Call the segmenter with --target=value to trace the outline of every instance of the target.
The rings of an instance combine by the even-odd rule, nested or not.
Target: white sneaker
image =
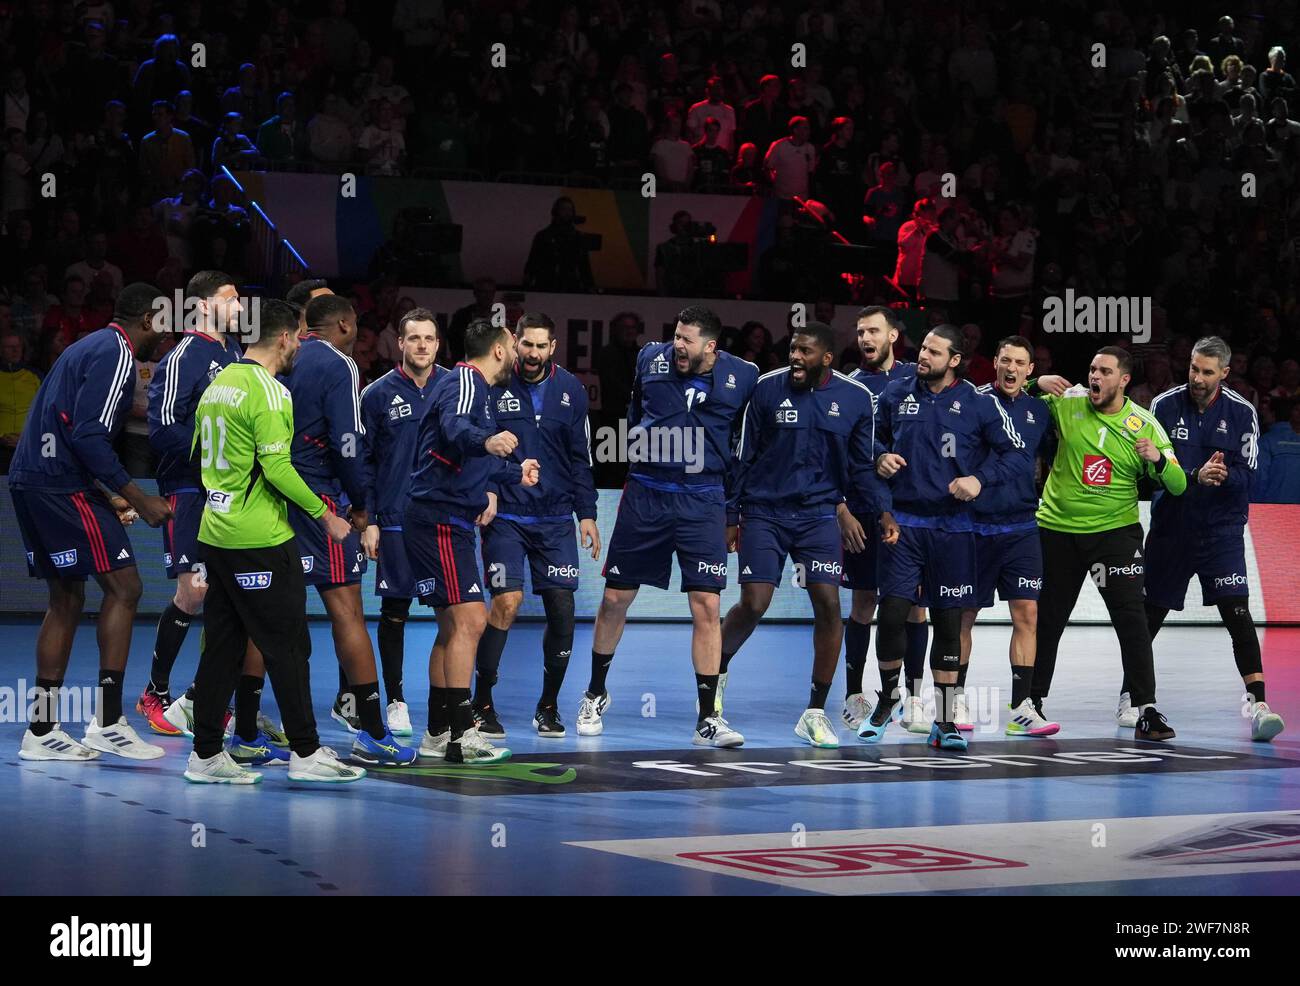
[[[471,729],[463,732],[459,740],[447,743],[445,760],[449,764],[472,766],[490,765],[504,762],[512,756],[510,748],[493,746],[478,729]]]
[[[1272,712],[1266,702],[1254,703],[1251,713],[1251,737],[1253,741],[1267,742],[1284,730],[1285,726],[1283,719],[1279,714]]]
[[[1047,720],[1038,712],[1031,699],[1027,698],[1011,711],[1011,716],[1005,728],[1005,734],[1009,736],[1047,736],[1059,732],[1059,724]]]
[[[164,719],[181,732],[187,738],[193,739],[193,702],[182,695],[173,700],[164,713]]]
[[[872,705],[867,699],[864,693],[859,692],[846,696],[841,718],[845,725],[855,731],[870,714],[872,710]]]
[[[210,758],[201,758],[196,752],[191,751],[183,777],[188,781],[196,783],[250,785],[262,782],[262,777],[260,773],[243,767],[234,761],[225,749]]]
[[[810,708],[803,713],[797,723],[794,730],[796,736],[806,741],[814,747],[820,748],[835,749],[839,747],[838,738],[830,720],[822,709]]]
[[[930,733],[931,720],[925,716],[924,700],[919,696],[909,695],[904,701],[901,725],[908,731],[913,733],[926,734]]]
[[[172,701],[164,713],[164,719],[176,728],[180,730],[184,737],[190,739],[194,739],[193,728],[194,723],[193,708],[193,701],[182,695]],[[232,712],[227,710],[223,739],[228,740],[233,736],[234,724],[234,717]],[[261,717],[259,713],[259,728],[261,728]]]
[[[1129,692],[1123,692],[1120,697],[1116,713],[1117,726],[1124,728],[1136,728],[1140,716],[1140,711],[1132,706]]]
[[[959,731],[974,731],[974,722],[969,712],[965,694],[961,692],[956,695],[954,702],[954,723]]]
[[[342,763],[332,749],[321,746],[310,756],[305,758],[291,752],[288,776],[291,781],[313,783],[347,783],[357,781],[365,777],[367,772],[364,768]]]
[[[450,741],[450,730],[448,729],[435,737],[426,730],[418,750],[418,757],[424,759],[445,759],[447,747]]]
[[[95,717],[87,726],[83,742],[86,747],[102,752],[111,753],[131,760],[154,760],[164,756],[165,752],[163,747],[144,742],[122,715],[117,723],[101,728]]]
[[[721,717],[723,706],[723,696],[725,691],[728,675],[727,671],[719,674],[715,693],[714,714]],[[699,701],[697,697],[696,704],[696,713],[698,716],[699,710]]]
[[[27,760],[67,761],[86,761],[96,759],[100,756],[99,752],[84,745],[63,730],[61,724],[56,723],[51,731],[44,736],[38,737],[29,729],[25,731],[19,753],[20,758]]]
[[[413,735],[408,705],[404,702],[395,702],[388,703],[387,710],[387,723],[392,735],[405,737]]]
[[[721,748],[733,748],[742,746],[745,738],[738,732],[730,727],[729,723],[720,716],[710,716],[697,725],[693,739],[694,745]]]
[[[609,692],[605,691],[599,698],[592,698],[585,693],[580,704],[577,716],[576,725],[578,736],[592,736],[601,734],[603,730],[603,716],[612,704],[612,700]]]

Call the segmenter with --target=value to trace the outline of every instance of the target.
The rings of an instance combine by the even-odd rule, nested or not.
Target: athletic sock
[[[191,625],[194,616],[183,611],[171,600],[163,611],[158,621],[150,674],[150,684],[155,694],[164,695],[169,691],[169,676]]]
[[[447,688],[446,692],[451,732],[451,742],[458,742],[464,733],[474,728],[473,711],[469,688]]]
[[[360,728],[375,739],[383,739],[387,732],[380,710],[379,686],[377,681],[353,686],[350,690],[355,702],[355,713],[360,721]]]
[[[905,628],[907,642],[904,660],[904,665],[907,689],[910,696],[919,696],[923,682],[929,633],[928,624],[907,622]]]
[[[934,686],[936,707],[935,716],[935,722],[948,723],[953,721],[954,712],[953,705],[958,687],[954,684],[941,684],[936,682]]]
[[[863,624],[850,617],[845,623],[844,639],[846,668],[846,695],[859,694],[862,690],[862,680],[866,664],[870,638],[870,624]]]
[[[263,676],[240,675],[235,698],[235,733],[239,738],[250,742],[257,737],[257,717],[260,706],[260,698],[264,682]]]
[[[1012,708],[1018,708],[1023,701],[1030,696],[1033,682],[1034,672],[1033,666],[1018,666],[1012,665],[1012,697],[1011,704]]]
[[[477,647],[476,660],[475,689],[473,705],[477,708],[483,709],[492,707],[492,689],[498,679],[498,672],[508,632],[489,623],[485,627]]]
[[[957,685],[959,692],[964,693],[964,689],[969,665],[968,663],[959,666]]]
[[[99,703],[99,723],[101,728],[115,724],[122,718],[122,697],[124,672],[101,668],[98,679],[101,697]]]
[[[552,649],[549,645],[549,633],[543,636],[544,663],[543,674],[543,686],[539,705],[550,708],[557,706],[558,696],[567,671],[571,650]]]
[[[337,698],[347,694],[350,689],[349,681],[345,670],[341,664],[338,665],[338,685]]]
[[[721,652],[720,673],[727,673],[728,671],[730,660],[735,656],[735,652],[728,652],[724,650]]]
[[[1257,703],[1266,702],[1265,693],[1265,683],[1262,679],[1246,685],[1247,692],[1251,695],[1253,701]]]
[[[898,688],[901,668],[887,669],[881,667],[879,671],[881,682],[881,701],[891,703]]]
[[[377,637],[385,693],[389,703],[405,701],[403,691],[404,639],[405,623],[381,615],[378,625]]]
[[[606,678],[614,655],[613,652],[606,654],[599,653],[593,650],[591,660],[591,676],[587,690],[588,694],[598,698],[606,692]]]
[[[32,707],[29,728],[33,735],[38,737],[45,736],[53,730],[58,718],[58,693],[63,685],[63,678],[53,679],[37,677],[35,686],[37,691]]]
[[[831,682],[818,682],[814,677],[812,684],[808,708],[813,709],[820,709],[824,710],[831,686]]]
[[[714,715],[716,701],[717,687],[719,675],[703,675],[696,672],[697,690],[699,701],[699,711],[697,717],[697,725],[709,717]]]
[[[428,733],[435,738],[448,730],[449,726],[449,721],[447,701],[447,688],[431,686],[428,701]]]

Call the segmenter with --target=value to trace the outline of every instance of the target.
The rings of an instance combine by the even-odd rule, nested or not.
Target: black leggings
[[[1133,707],[1149,704],[1155,701],[1155,679],[1151,642],[1144,605],[1144,568],[1142,528],[1136,524],[1104,532],[1087,534],[1072,534],[1040,528],[1043,563],[1043,587],[1038,606],[1037,656],[1031,697],[1040,703],[1048,694],[1055,667],[1059,642],[1076,603],[1085,578],[1092,577],[1103,598],[1120,644],[1121,657]]]
[[[1234,658],[1239,674],[1243,677],[1263,673],[1261,647],[1246,596],[1220,600],[1216,605],[1232,642]],[[1145,607],[1149,633],[1153,640],[1161,628],[1169,610],[1149,604]],[[1122,691],[1128,691],[1126,678]]]

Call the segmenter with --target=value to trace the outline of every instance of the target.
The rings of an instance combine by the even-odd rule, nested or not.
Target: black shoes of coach
[[[506,734],[503,726],[499,720],[492,706],[480,707],[475,706],[473,710],[473,716],[476,728],[482,736],[492,739],[500,739],[505,738]]]
[[[1135,728],[1135,740],[1163,741],[1175,738],[1175,732],[1169,725],[1164,715],[1158,712],[1154,706],[1150,706],[1143,711]]]
[[[545,738],[563,738],[566,733],[565,728],[559,716],[557,706],[546,707],[539,705],[536,710],[533,722],[539,736]]]

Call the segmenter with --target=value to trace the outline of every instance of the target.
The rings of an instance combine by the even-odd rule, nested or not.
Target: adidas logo
[[[221,365],[214,360],[210,362],[209,371],[216,370],[221,370]]]
[[[403,398],[399,395],[395,394],[389,405],[397,405],[403,403]]]
[[[1133,556],[1135,559],[1139,559],[1142,557],[1141,554],[1140,549],[1136,549],[1138,550],[1135,550],[1135,555]]]
[[[481,591],[477,583],[474,583],[468,591],[471,593],[477,593]]]
[[[748,575],[753,574],[749,566],[745,566],[741,574],[744,575]]]
[[[784,408],[788,408],[793,407],[792,401],[788,398],[783,400],[779,407]]]
[[[1182,426],[1185,424],[1184,419],[1180,417],[1178,422],[1178,426]]]
[[[130,558],[130,554],[129,549],[123,548],[117,556],[117,560],[126,560]]]
[[[514,395],[508,390],[503,393],[500,399],[504,400],[507,399],[513,399]]]
[[[913,395],[909,393],[906,397],[903,403],[916,403],[916,399]]]
[[[617,566],[613,566],[608,570],[609,574],[616,575],[621,574]]]
[[[177,563],[179,565],[188,564],[188,559],[186,555],[182,555]]]
[[[106,676],[100,680],[99,684],[104,685],[113,685],[113,680],[111,676]]]
[[[387,589],[389,588],[385,580],[381,580],[378,587],[382,589]]]

